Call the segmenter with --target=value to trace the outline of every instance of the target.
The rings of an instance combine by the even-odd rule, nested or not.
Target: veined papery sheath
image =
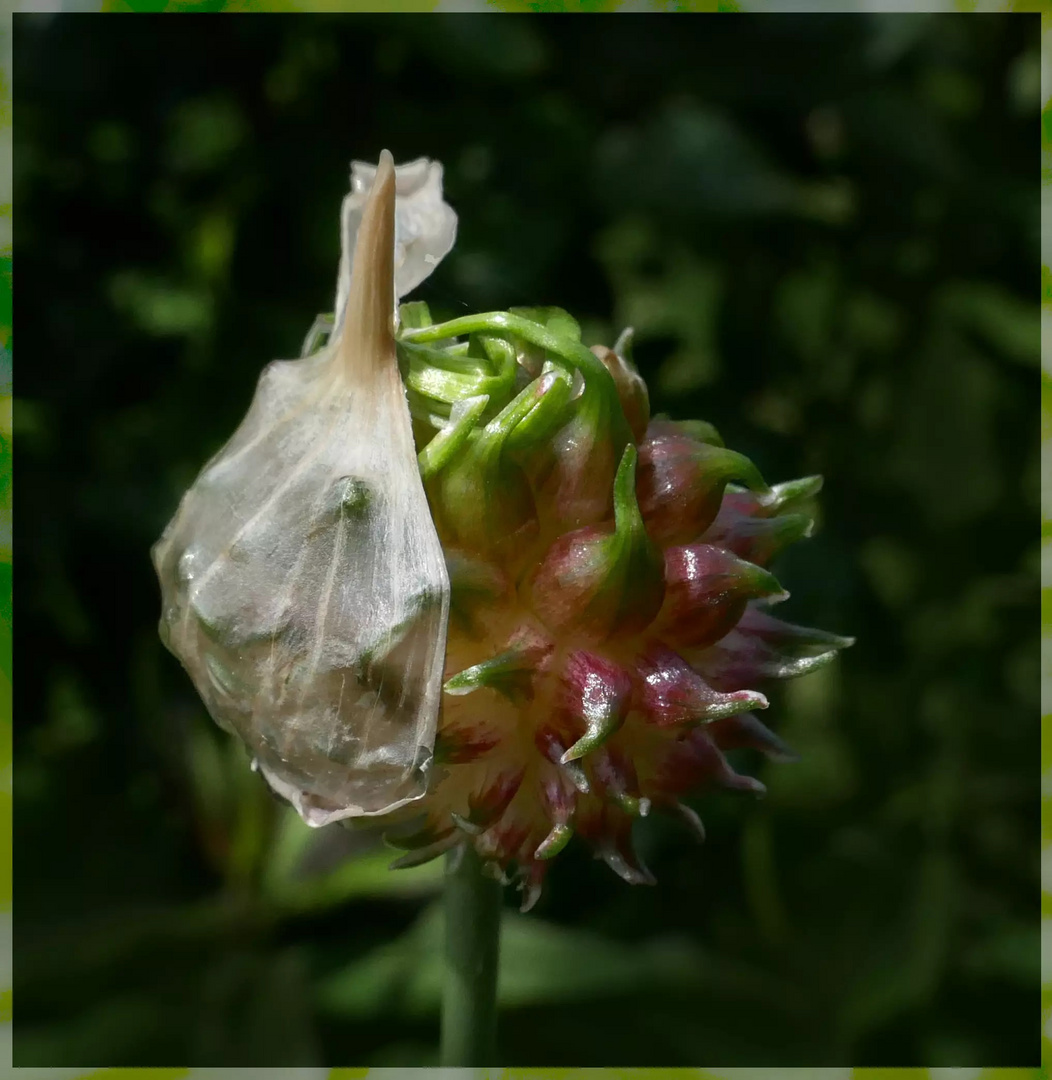
[[[396,296],[430,272],[396,282],[396,257],[406,266],[406,237],[396,237],[396,187],[436,182],[425,160],[398,170],[384,151],[363,204],[361,176],[344,209],[337,321],[329,343],[307,359],[273,362],[264,369],[248,414],[227,445],[205,466],[152,553],[162,589],[161,639],[183,664],[215,721],[246,743],[266,781],[312,825],[387,813],[425,795],[442,687],[450,585],[443,553],[420,478],[409,412],[397,362],[393,322]],[[441,201],[441,235],[427,264],[430,269],[451,245],[457,218]]]

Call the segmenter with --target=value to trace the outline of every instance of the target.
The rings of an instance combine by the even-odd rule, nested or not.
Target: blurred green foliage
[[[436,1061],[440,865],[392,874],[374,836],[307,829],[267,794],[240,750],[215,729],[155,631],[159,600],[147,554],[198,468],[235,428],[265,361],[294,355],[316,312],[330,309],[338,257],[338,214],[350,158],[437,156],[461,224],[456,250],[418,294],[440,316],[521,304],[561,304],[582,320],[586,342],[609,342],[630,323],[656,412],[709,419],[774,482],[818,471],[826,476],[821,529],[781,562],[790,617],[860,638],[844,659],[777,694],[769,716],[803,757],[791,766],[745,760],[770,786],[766,801],[699,794],[710,839],[700,848],[663,820],[641,821],[639,845],[660,884],[630,889],[574,844],[557,860],[540,906],[527,918],[508,908],[500,986],[502,1060],[551,1065],[1030,1065],[1038,1058],[1038,359],[1038,18],[911,16],[555,20],[440,16],[139,20],[16,17],[17,228],[19,655],[15,802],[17,1065],[415,1065]]]

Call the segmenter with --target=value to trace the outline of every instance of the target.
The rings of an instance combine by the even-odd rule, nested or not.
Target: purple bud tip
[[[632,681],[629,673],[618,665],[596,654],[581,650],[570,655],[564,669],[559,698],[560,709],[574,728],[584,727],[584,733],[559,759],[563,765],[583,757],[605,742],[623,723],[631,693]]]
[[[757,708],[766,708],[768,703],[763,694],[748,689],[724,693],[715,690],[676,653],[660,643],[653,643],[641,657],[637,669],[634,704],[650,723],[663,727],[709,721]]]

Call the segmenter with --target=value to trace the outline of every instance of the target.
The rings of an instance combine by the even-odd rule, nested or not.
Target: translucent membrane
[[[355,228],[343,232],[340,293],[346,299],[330,342],[308,359],[272,362],[262,373],[251,408],[231,440],[204,468],[152,553],[162,588],[161,636],[188,671],[215,721],[244,740],[265,779],[313,825],[387,812],[425,795],[440,701],[449,600],[448,573],[419,475],[407,404],[397,365],[394,338],[396,173],[389,153],[383,153]]]

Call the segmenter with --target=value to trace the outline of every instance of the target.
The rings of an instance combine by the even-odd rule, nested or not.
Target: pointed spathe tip
[[[357,378],[395,363],[393,325],[395,307],[394,278],[395,170],[392,154],[385,149],[380,155],[378,167],[367,197],[355,246],[340,348],[346,370]]]
[[[371,189],[371,193],[386,186],[395,187],[396,173],[393,157],[390,151],[384,149],[380,153],[375,177]]]

